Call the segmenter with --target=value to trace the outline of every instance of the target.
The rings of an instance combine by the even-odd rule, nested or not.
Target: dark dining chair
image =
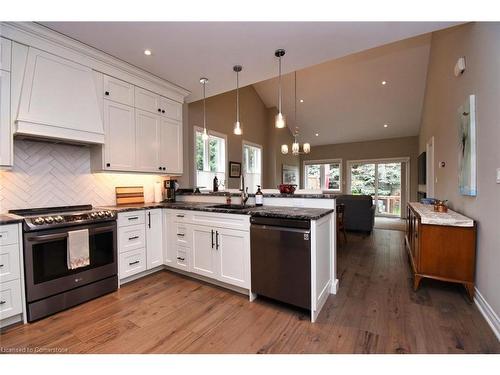
[[[343,204],[337,204],[336,207],[337,230],[337,239],[341,238],[340,237],[340,233],[343,232],[344,242],[347,243],[347,238],[344,221],[345,215],[345,205]]]

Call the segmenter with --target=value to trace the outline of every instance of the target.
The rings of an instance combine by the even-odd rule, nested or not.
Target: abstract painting
[[[459,107],[458,112],[458,117],[459,151],[458,169],[459,183],[459,188],[460,194],[470,196],[477,196],[477,189],[476,140],[476,127],[475,104],[475,95],[470,95],[462,106]]]

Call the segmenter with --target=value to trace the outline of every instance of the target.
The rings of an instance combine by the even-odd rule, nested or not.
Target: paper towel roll
[[[155,182],[154,189],[154,202],[157,203],[162,201],[161,183],[159,182]]]

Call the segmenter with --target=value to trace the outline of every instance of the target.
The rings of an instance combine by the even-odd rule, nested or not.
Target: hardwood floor
[[[3,352],[38,347],[40,352],[99,353],[500,353],[500,344],[474,305],[469,304],[464,290],[459,286],[424,280],[418,292],[413,292],[407,257],[403,247],[403,231],[375,230],[372,236],[365,237],[348,233],[348,243],[338,250],[338,274],[340,285],[339,294],[330,296],[316,323],[311,325],[307,312],[258,298],[253,304],[245,296],[166,271],[160,272],[126,285],[116,292],[34,323],[10,328],[0,334],[0,346]]]

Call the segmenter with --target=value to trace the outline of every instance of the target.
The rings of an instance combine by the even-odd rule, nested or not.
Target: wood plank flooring
[[[469,304],[462,287],[425,279],[419,291],[413,292],[407,257],[403,247],[403,232],[388,230],[376,230],[370,237],[348,233],[348,243],[338,249],[338,274],[340,285],[339,294],[330,296],[316,323],[311,325],[307,312],[259,298],[251,304],[245,296],[170,272],[163,271],[126,285],[116,292],[31,324],[13,327],[3,331],[0,336],[1,351],[39,348],[39,352],[98,353],[500,353],[500,344],[474,305]]]

